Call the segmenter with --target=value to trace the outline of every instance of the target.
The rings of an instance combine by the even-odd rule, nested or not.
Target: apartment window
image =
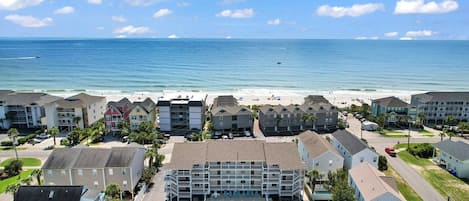
[[[81,176],[83,176],[83,170],[81,169],[76,170],[78,171],[78,175]]]
[[[52,170],[47,170],[48,175],[51,176],[53,175]]]
[[[227,180],[226,183],[229,184],[232,182],[229,180]]]
[[[232,116],[232,121],[237,121],[237,116]]]
[[[122,168],[122,175],[126,175],[126,169],[124,168]]]
[[[109,169],[108,171],[109,175],[113,175],[113,169]]]
[[[127,181],[125,179],[123,182],[123,186],[126,187],[127,185]]]
[[[314,165],[319,166],[319,162],[318,162]]]
[[[98,181],[94,181],[94,186],[97,188],[99,184]]]
[[[92,170],[92,175],[95,176],[97,175],[97,170],[95,169]]]
[[[241,180],[241,184],[245,184],[247,182],[245,180]]]
[[[61,170],[61,174],[64,175],[66,175],[66,171],[65,170]]]

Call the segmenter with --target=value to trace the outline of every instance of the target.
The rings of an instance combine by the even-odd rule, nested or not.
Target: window
[[[314,165],[319,166],[319,162],[318,162]]]
[[[92,170],[92,175],[95,176],[97,175],[97,170],[95,169]]]
[[[377,162],[377,157],[374,157],[373,160],[373,162]]]
[[[124,168],[122,168],[122,175],[126,175],[126,169]]]
[[[123,182],[123,186],[126,187],[127,185],[127,181],[125,179]]]
[[[79,176],[83,176],[83,170],[82,169],[78,169],[78,174]]]
[[[98,181],[94,181],[94,186],[97,187],[98,187],[99,184]]]
[[[51,176],[53,175],[52,170],[47,170],[48,175]]]
[[[109,175],[113,175],[113,169],[109,169],[108,171]]]
[[[64,175],[66,175],[66,171],[65,170],[61,170],[61,174]]]

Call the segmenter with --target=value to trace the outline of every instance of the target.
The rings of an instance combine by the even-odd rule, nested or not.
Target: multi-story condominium
[[[345,130],[338,130],[332,134],[333,138],[332,144],[335,149],[343,156],[344,160],[344,166],[346,169],[350,169],[362,163],[367,162],[373,166],[377,168],[378,166],[378,157],[379,155],[360,139],[351,133]]]
[[[462,141],[457,142],[449,140],[445,140],[434,144],[434,147],[439,149],[439,154],[436,159],[440,165],[445,167],[449,171],[455,174],[457,177],[469,179],[469,144]]]
[[[133,130],[137,130],[139,129],[139,125],[143,122],[150,122],[153,124],[155,123],[156,113],[156,109],[155,104],[150,98],[146,98],[143,102],[133,102],[132,105],[124,115],[128,117],[129,124],[131,129]]]
[[[57,100],[61,97],[52,96],[45,93],[18,93],[13,91],[7,90],[0,90],[0,127],[6,129],[11,127],[22,128],[34,128],[42,126],[45,115],[44,105]]]
[[[61,130],[65,130],[70,131],[75,127],[82,128],[88,127],[102,118],[106,109],[106,98],[99,96],[93,96],[83,93],[81,93],[74,96],[65,99],[61,99],[47,104],[45,106],[46,117],[47,127],[49,128],[53,127],[57,127]]]
[[[144,166],[145,150],[143,146],[134,147],[116,147],[108,149],[94,148],[65,148],[55,149],[50,155],[42,168],[45,185],[84,185],[88,190],[104,191],[109,184],[118,184],[121,190],[130,192],[132,193],[143,173]]]
[[[329,172],[334,172],[338,170],[343,168],[344,159],[341,154],[336,151],[328,141],[321,136],[314,132],[310,131],[305,131],[299,135],[298,147],[298,151],[300,156],[302,160],[306,163],[308,170],[314,169],[325,176]]]
[[[104,193],[92,191],[81,185],[67,185],[59,186],[53,185],[55,186],[20,186],[14,196],[14,201],[104,201],[105,199]]]
[[[411,118],[411,120],[415,120],[417,111],[416,108],[409,104],[403,101],[396,97],[392,96],[391,97],[387,97],[373,100],[371,106],[372,115],[377,116],[384,114],[389,114],[389,117],[385,119],[389,123],[394,123],[398,121],[399,121],[400,117],[402,117],[406,116]]]
[[[469,121],[469,92],[427,92],[427,93],[412,95],[411,100],[411,104],[417,108],[417,114],[422,113],[426,116],[424,118],[426,124],[441,124],[445,122],[446,117],[451,115],[455,117],[458,121]]]
[[[110,133],[108,132],[114,133],[120,131],[120,130],[118,126],[120,122],[128,119],[128,117],[124,116],[126,112],[127,112],[131,105],[131,102],[126,98],[124,98],[116,102],[114,101],[108,102],[106,111],[104,114],[104,120],[106,128],[106,132]]]
[[[206,101],[207,95],[205,94],[179,95],[175,94],[169,94],[159,98],[157,102],[157,106],[159,114],[158,118],[159,122],[160,130],[169,132],[178,133],[185,133],[193,131],[198,131],[202,130],[204,125],[205,119]]]
[[[217,131],[241,131],[252,130],[253,120],[253,116],[251,111],[248,107],[244,106],[239,106],[237,100],[232,96],[217,96],[214,100],[211,110],[211,120],[213,125],[213,129]]]
[[[385,176],[385,174],[379,171],[373,166],[366,162],[365,162],[349,170],[349,183],[355,193],[355,196],[358,201],[403,201],[407,200],[399,193],[396,182],[393,177]]]
[[[315,96],[311,95],[305,98],[305,102],[301,105],[290,105],[286,106],[278,105],[267,105],[260,108],[259,113],[259,124],[264,133],[283,132],[296,132],[304,130],[328,131],[336,129],[338,120],[338,109],[322,96]]]
[[[270,198],[273,197],[291,200],[299,200],[303,189],[306,166],[300,159],[298,153],[295,143],[268,143],[264,141],[246,140],[237,140],[233,141],[220,141],[177,143],[174,146],[173,152],[165,178],[165,190],[170,201],[193,200],[198,197],[200,201],[213,196],[232,196],[247,195]]]

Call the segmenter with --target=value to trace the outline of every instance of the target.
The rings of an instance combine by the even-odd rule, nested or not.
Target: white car
[[[251,135],[250,131],[244,131],[244,133],[246,137],[250,137]]]
[[[43,139],[47,139],[51,137],[51,135],[44,133],[42,133],[36,136],[38,137],[35,138]]]

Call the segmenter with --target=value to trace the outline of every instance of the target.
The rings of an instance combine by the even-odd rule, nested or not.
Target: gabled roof
[[[408,107],[411,105],[394,96],[389,96],[391,97],[387,97],[373,100],[374,103],[387,107]]]
[[[214,99],[213,103],[213,107],[226,106],[234,106],[238,105],[236,98],[235,98],[231,95],[226,95],[224,96],[219,96]]]
[[[127,167],[131,164],[138,149],[125,147],[121,147],[123,148],[115,148],[111,149],[111,154],[105,165],[107,167]]]
[[[211,113],[215,116],[227,116],[245,114],[251,114],[251,110],[248,108],[244,106],[239,106],[236,105],[232,106],[220,106],[212,108]]]
[[[329,104],[331,103],[323,96],[319,95],[308,95],[308,96],[304,98],[304,103],[307,104],[326,103]]]
[[[465,144],[467,143],[460,141],[454,142],[456,141],[447,140],[445,140],[434,144],[434,146],[456,158],[462,161],[469,160],[469,144]]]
[[[108,108],[112,107],[116,109],[122,114],[124,114],[128,109],[131,105],[132,103],[126,98],[122,98],[122,99],[116,102],[115,101],[111,101],[107,103]]]
[[[332,135],[336,140],[340,142],[349,153],[353,155],[369,147],[361,140],[355,136],[351,133],[345,130],[337,130],[337,131],[332,134]]]
[[[87,191],[84,186],[20,186],[14,197],[14,201],[80,201],[83,195]]]
[[[58,107],[65,108],[70,108],[85,107],[87,106],[106,99],[105,98],[105,97],[98,96],[94,96],[83,93],[81,93],[67,98],[56,101],[55,104],[57,104]]]
[[[23,105],[21,106],[37,105],[42,106],[48,103],[61,99],[61,97],[54,96],[44,93],[19,93],[11,91],[10,92],[6,90],[0,93],[0,101],[4,101],[8,105]]]
[[[403,201],[405,200],[398,190],[394,178],[385,176],[384,174],[368,163],[365,162],[349,170],[349,175],[353,180],[365,200],[372,200],[387,193],[391,194],[397,198]]]
[[[342,157],[332,146],[328,141],[321,136],[316,133],[317,132],[309,131],[310,130],[303,132],[299,135],[300,142],[301,141],[307,149],[309,153],[312,157],[317,157],[327,152],[331,152],[336,154],[340,157]]]
[[[412,95],[412,98],[416,98],[420,100],[418,101],[425,102],[444,101],[469,101],[469,92],[426,92],[428,93],[418,94]]]
[[[132,105],[129,109],[129,111],[133,110],[134,108],[139,107],[145,110],[145,112],[150,113],[156,105],[150,98],[146,98],[143,102],[136,102],[132,103]]]
[[[80,148],[82,149],[79,156],[75,162],[73,166],[73,168],[101,168],[105,167],[106,163],[109,159],[110,157],[111,151],[112,150],[108,149]]]
[[[42,167],[42,169],[65,169],[72,168],[73,165],[77,159],[81,151],[81,149],[75,148],[59,148],[57,149],[53,149],[55,150],[51,153]]]
[[[301,160],[295,143],[279,142],[277,143],[264,143],[265,158],[267,165],[279,165],[280,169],[287,170],[306,169],[306,165]]]

